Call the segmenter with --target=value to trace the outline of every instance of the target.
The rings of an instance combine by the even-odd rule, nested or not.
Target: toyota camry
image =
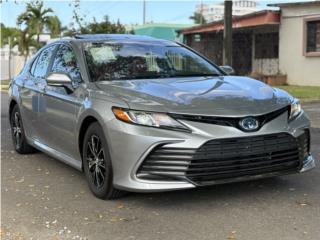
[[[315,167],[315,161],[310,152],[310,120],[301,107],[299,100],[284,91],[247,77],[232,76],[232,68],[225,66],[219,67],[206,58],[183,44],[144,36],[103,34],[105,35],[79,35],[74,38],[58,40],[43,47],[25,66],[21,72],[11,83],[9,90],[9,112],[13,143],[16,151],[21,154],[27,154],[37,149],[50,155],[85,173],[89,187],[95,196],[104,199],[110,199],[118,197],[127,191],[142,192],[153,192],[193,188],[203,186],[258,179],[308,171]]]

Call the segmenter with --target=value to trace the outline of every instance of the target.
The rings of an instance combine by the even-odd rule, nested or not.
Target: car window
[[[32,63],[32,65],[30,71],[31,74],[34,75],[35,68],[38,60],[39,58],[39,56],[37,56]]]
[[[191,51],[183,47],[174,45],[172,46],[163,46],[155,44],[135,43],[120,43],[98,42],[96,43],[88,43],[85,47],[85,55],[90,76],[93,81],[121,80],[132,79],[162,78],[177,77],[210,76],[217,76],[221,74],[219,70],[207,61]]]
[[[51,46],[43,50],[40,54],[34,65],[35,65],[34,69],[32,69],[31,68],[31,73],[36,77],[43,78],[46,76],[48,68],[52,54],[55,48],[55,46]],[[33,66],[31,67],[33,68]]]
[[[56,53],[51,71],[53,72],[60,73],[65,73],[69,75],[72,81],[74,86],[77,86],[81,81],[81,76],[80,71],[78,67],[75,54],[73,50],[70,46],[64,45],[60,45],[59,48]]]

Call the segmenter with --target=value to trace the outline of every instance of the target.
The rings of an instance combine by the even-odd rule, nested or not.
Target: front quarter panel
[[[109,137],[108,130],[108,122],[115,118],[111,108],[114,106],[126,108],[129,106],[125,102],[118,100],[103,92],[96,88],[94,83],[88,83],[88,89],[90,90],[85,90],[81,97],[83,97],[82,101],[81,106],[77,115],[77,121],[76,132],[78,133],[75,140],[78,144],[79,147],[82,143],[79,142],[79,134],[81,130],[83,123],[87,117],[92,117],[96,119],[99,123],[103,129],[106,138],[108,143],[112,141]],[[81,160],[81,156],[80,157]]]

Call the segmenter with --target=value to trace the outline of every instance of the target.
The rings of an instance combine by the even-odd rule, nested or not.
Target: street
[[[310,172],[299,175],[293,175],[255,181],[215,186],[183,191],[147,194],[132,193],[118,200],[108,201],[99,200],[92,195],[82,173],[40,152],[28,155],[20,155],[15,152],[12,145],[8,120],[7,94],[1,91],[1,206],[1,233],[2,239],[108,239],[112,240],[133,239],[171,239],[213,239],[272,240],[319,239],[320,233],[320,165],[318,160],[317,168]],[[320,103],[311,103],[304,106],[312,121],[312,153],[319,161],[320,157]]]

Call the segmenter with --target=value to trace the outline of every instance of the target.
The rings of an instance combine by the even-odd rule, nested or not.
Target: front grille
[[[208,116],[180,114],[177,114],[171,113],[170,116],[176,119],[197,122],[219,125],[224,126],[234,127],[239,129],[243,131],[239,124],[240,120],[244,118],[242,117],[228,117]],[[263,115],[255,116],[254,116],[258,121],[260,126],[256,131],[260,129],[262,126],[283,114],[286,112],[288,113],[289,111],[289,106],[287,106],[272,112]]]
[[[164,145],[153,150],[146,158],[138,169],[137,176],[146,179],[159,179],[164,180],[181,179],[185,179],[199,185],[204,185],[219,181],[235,178],[249,176],[254,176],[264,174],[278,174],[295,171],[301,168],[303,160],[309,151],[309,134],[307,131],[299,137],[295,139],[291,134],[284,133],[236,138],[218,139],[209,141],[197,149],[171,148]]]

